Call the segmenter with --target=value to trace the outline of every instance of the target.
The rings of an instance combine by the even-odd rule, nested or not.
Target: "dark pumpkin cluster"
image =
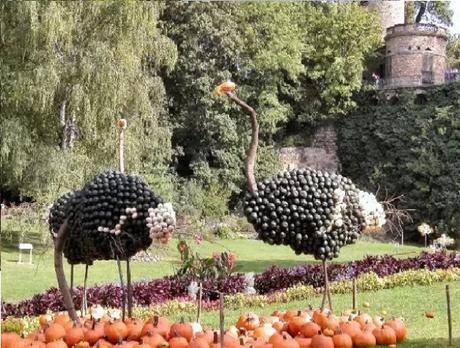
[[[49,220],[51,232],[56,236],[62,223],[67,219],[68,223],[69,235],[64,245],[64,255],[71,264],[83,263],[90,264],[95,260],[124,259],[132,256],[139,251],[148,248],[154,239],[165,239],[163,232],[167,233],[172,232],[176,217],[168,215],[164,208],[162,199],[150,189],[141,178],[115,171],[109,171],[98,175],[85,186],[82,190],[65,194],[56,201],[50,210]],[[160,211],[162,218],[157,218]]]
[[[359,191],[351,180],[340,175],[309,169],[299,169],[281,173],[270,179],[266,179],[258,183],[256,192],[246,194],[244,205],[247,218],[254,226],[260,239],[269,244],[288,245],[298,254],[312,254],[317,259],[326,260],[338,257],[340,248],[345,245],[355,242],[366,225],[363,211],[359,203]]]

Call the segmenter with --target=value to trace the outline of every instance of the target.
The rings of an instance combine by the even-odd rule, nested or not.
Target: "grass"
[[[404,317],[408,331],[408,341],[397,346],[403,348],[437,348],[448,347],[447,308],[444,284],[439,283],[428,287],[423,286],[394,288],[372,292],[366,292],[358,294],[358,305],[368,301],[372,307],[364,309],[365,312],[374,315],[380,314],[383,309],[388,313],[386,317],[399,316]],[[452,347],[460,347],[460,281],[449,282],[452,305],[453,333],[454,341]],[[247,312],[254,312],[260,315],[269,315],[276,309],[299,309],[304,308],[311,303],[315,308],[320,306],[321,297],[315,297],[305,301],[297,301],[286,304],[272,304],[261,307],[246,308]],[[334,310],[337,314],[351,308],[352,299],[350,293],[341,295],[333,295]],[[210,311],[202,313],[202,322],[205,327],[219,328],[219,311]],[[225,323],[227,327],[235,324],[242,311],[228,310],[225,314]],[[433,319],[425,318],[424,311],[431,311],[435,314]],[[182,314],[178,313],[172,319],[179,320]]]
[[[1,255],[2,259],[2,296],[4,301],[9,302],[29,298],[33,295],[44,291],[53,286],[57,286],[53,263],[53,254],[51,249],[45,250],[34,256],[34,265],[17,264],[18,256],[17,250],[12,248],[3,248]],[[273,265],[287,267],[316,261],[310,256],[296,256],[289,247],[281,246],[271,246],[255,240],[220,240],[215,242],[204,242],[198,246],[191,246],[201,255],[211,256],[213,252],[226,250],[237,254],[237,271],[248,272],[261,272]],[[345,262],[360,259],[369,254],[375,255],[386,254],[396,255],[400,257],[409,257],[417,255],[423,249],[415,246],[402,246],[398,247],[388,243],[384,243],[368,241],[361,241],[354,245],[343,248],[340,256],[335,262]],[[176,242],[174,241],[166,248],[157,251],[163,256],[164,261],[156,262],[133,262],[132,271],[134,280],[151,279],[173,274],[179,262],[178,253],[175,248]],[[88,280],[90,285],[119,280],[115,261],[101,261],[95,263],[90,269]],[[84,266],[78,264],[75,268],[75,284],[83,284]],[[66,266],[67,277],[69,277],[70,267]]]

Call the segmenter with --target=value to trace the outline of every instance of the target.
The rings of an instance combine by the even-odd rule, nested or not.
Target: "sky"
[[[460,0],[455,0],[451,1],[451,7],[454,11],[453,21],[453,25],[451,29],[452,32],[460,34]]]

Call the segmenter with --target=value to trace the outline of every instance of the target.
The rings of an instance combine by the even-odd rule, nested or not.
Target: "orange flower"
[[[188,246],[186,242],[182,240],[178,243],[178,249],[181,254],[185,253],[188,249]]]
[[[229,266],[233,268],[234,264],[235,266],[236,260],[236,255],[232,253],[231,252],[228,256],[228,262]]]

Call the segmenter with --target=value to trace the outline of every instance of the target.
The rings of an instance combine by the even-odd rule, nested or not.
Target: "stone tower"
[[[382,39],[385,37],[387,28],[391,27],[398,24],[403,24],[405,21],[405,0],[371,0],[369,1],[364,1],[363,5],[367,6],[369,10],[375,11],[379,14],[382,33]]]
[[[387,34],[385,38],[385,78],[384,83],[386,88],[401,87],[425,86],[444,83],[447,60],[446,54],[447,38],[447,33],[446,29],[435,25],[419,24],[396,25],[387,29]]]

